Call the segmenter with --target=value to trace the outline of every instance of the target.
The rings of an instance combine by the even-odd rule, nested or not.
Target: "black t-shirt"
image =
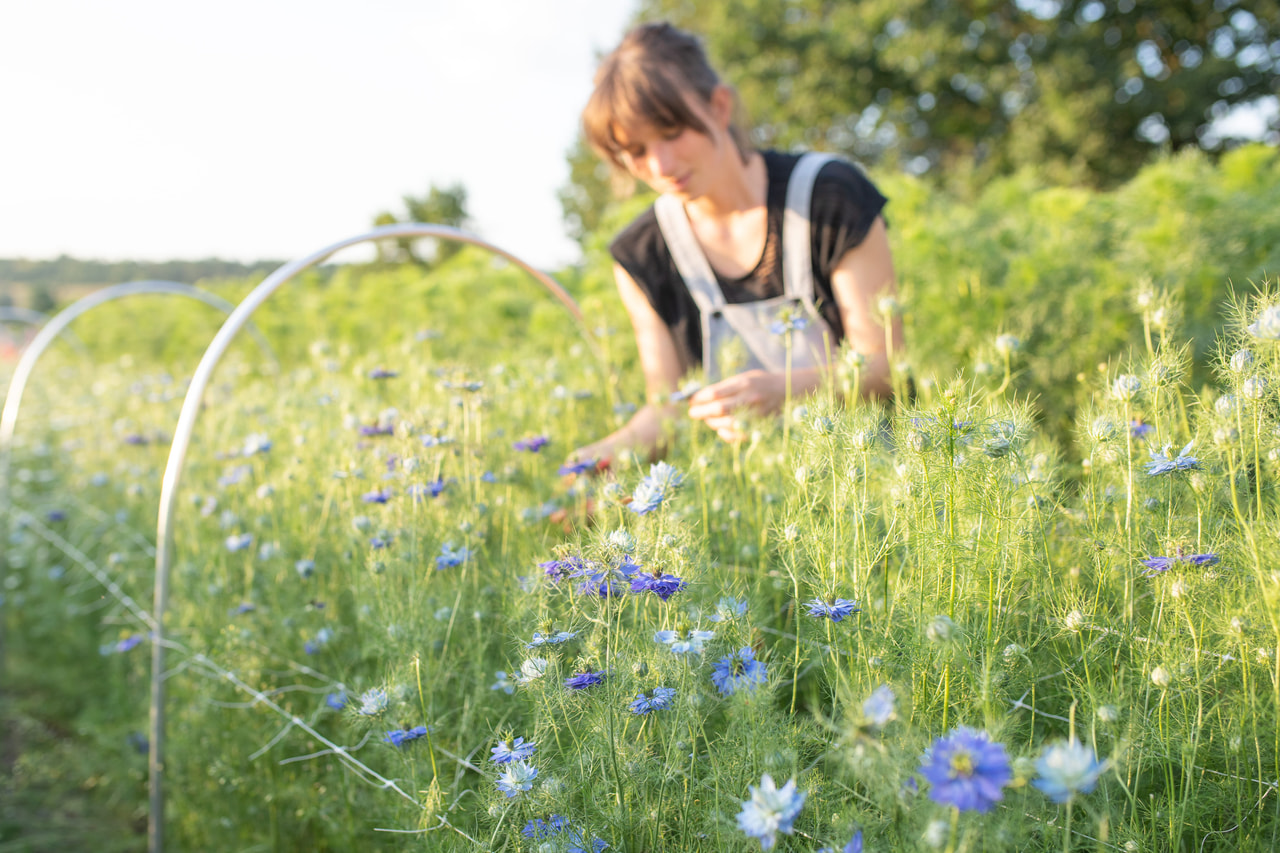
[[[811,251],[817,307],[839,341],[844,336],[843,326],[832,291],[831,274],[847,251],[860,245],[887,201],[859,169],[839,160],[824,165],[817,175],[811,202]],[[636,282],[673,335],[684,371],[702,362],[701,314],[678,272],[658,224],[654,210],[651,206],[616,237],[609,248],[614,259]],[[781,296],[785,293],[781,255],[782,226],[788,180],[800,156],[763,150],[767,174],[767,232],[764,250],[756,267],[740,278],[727,278],[716,271],[716,276],[727,303],[744,303]]]

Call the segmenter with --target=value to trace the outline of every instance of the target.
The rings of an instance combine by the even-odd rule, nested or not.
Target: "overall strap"
[[[810,152],[801,156],[790,176],[787,188],[782,235],[784,286],[786,296],[801,300],[810,307],[815,302],[815,289],[813,276],[810,222],[812,191],[819,170],[827,163],[839,159],[833,154]]]
[[[682,203],[678,198],[664,194],[655,201],[654,208],[660,229],[680,275],[704,318],[723,307],[725,301],[713,271],[695,235]]]

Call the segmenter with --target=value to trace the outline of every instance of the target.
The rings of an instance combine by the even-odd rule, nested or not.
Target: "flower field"
[[[1209,357],[1197,362],[1168,317],[1178,289],[1134,286],[1128,320],[1139,346],[1100,366],[1080,364],[1079,406],[1066,430],[1020,392],[1032,354],[1029,333],[992,335],[988,371],[929,370],[900,353],[901,385],[911,370],[917,394],[891,411],[838,401],[857,381],[857,354],[844,352],[826,390],[751,426],[751,441],[734,447],[678,421],[665,461],[626,459],[601,476],[563,464],[567,454],[625,418],[639,397],[625,368],[630,333],[601,311],[600,362],[555,310],[498,317],[459,297],[444,301],[430,328],[392,329],[379,338],[337,336],[316,325],[273,336],[286,315],[311,317],[305,299],[262,323],[271,340],[307,341],[274,369],[250,342],[234,347],[206,397],[179,491],[168,635],[167,834],[176,850],[835,851],[839,850],[1270,850],[1280,844],[1280,512],[1280,302],[1263,282],[1235,288]],[[71,348],[50,350],[28,395],[10,463],[4,643],[12,720],[65,720],[64,748],[26,749],[13,769],[18,788],[47,792],[49,821],[73,821],[52,804],[93,778],[102,811],[145,821],[151,593],[160,480],[189,371],[218,322],[189,315],[192,352],[93,363]]]

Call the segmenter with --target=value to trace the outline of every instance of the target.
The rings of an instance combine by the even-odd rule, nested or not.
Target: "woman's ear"
[[[712,91],[709,103],[709,109],[712,117],[719,128],[726,131],[732,123],[735,106],[734,92],[725,84],[717,84]]]

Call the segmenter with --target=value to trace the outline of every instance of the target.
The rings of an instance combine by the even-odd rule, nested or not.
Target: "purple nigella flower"
[[[833,622],[840,622],[849,615],[859,613],[860,609],[856,601],[840,598],[836,598],[830,603],[825,602],[820,599],[816,598],[806,604],[809,615],[818,618],[828,618]]]
[[[595,672],[587,671],[578,673],[564,680],[565,687],[574,690],[583,690],[601,684],[605,679],[606,675],[605,671]]]
[[[385,504],[392,496],[392,491],[389,489],[376,490],[363,494],[361,499],[366,503],[370,503]]]
[[[515,450],[537,453],[550,442],[546,436],[538,435],[516,441],[513,445]]]
[[[380,366],[369,371],[368,375],[368,379],[379,380],[394,378],[398,376],[398,371],[384,369]]]
[[[50,523],[55,523],[63,521],[68,517],[66,512],[63,510],[55,509],[47,512],[45,518]]]
[[[491,749],[491,762],[498,764],[503,764],[526,760],[532,756],[538,747],[532,742],[525,742],[522,737],[517,737],[512,742],[501,741]]]
[[[383,549],[390,543],[390,539],[377,536],[375,536],[370,539],[370,547],[375,550]]]
[[[1154,426],[1145,423],[1139,420],[1132,420],[1129,424],[1130,432],[1131,436],[1136,439],[1145,439],[1150,433],[1154,431]]]
[[[1159,556],[1152,556],[1140,561],[1148,569],[1143,573],[1146,578],[1152,578],[1169,570],[1179,563],[1185,563],[1196,566],[1204,566],[1217,564],[1219,560],[1218,554],[1210,553],[1184,555],[1180,548],[1176,555],[1171,557]]]
[[[427,734],[427,730],[426,726],[417,726],[411,729],[400,729],[387,731],[384,737],[384,742],[390,743],[395,746],[401,748],[408,742],[423,737]]]
[[[687,581],[677,576],[660,572],[652,573],[642,572],[635,575],[631,583],[631,591],[635,593],[652,592],[665,602],[673,595],[685,589],[688,585]]]
[[[1148,465],[1146,471],[1148,475],[1156,476],[1176,471],[1200,469],[1198,458],[1188,455],[1194,444],[1194,440],[1186,445],[1175,458],[1170,456],[1171,445],[1166,445],[1161,452],[1149,451],[1151,461]]]
[[[629,706],[631,712],[638,715],[646,715],[655,710],[664,710],[670,707],[675,698],[677,691],[673,688],[659,686],[646,693],[641,691]]]
[[[572,555],[561,559],[542,562],[538,564],[550,581],[557,583],[565,578],[581,576],[586,573],[586,564],[580,556]]]
[[[243,602],[231,611],[231,615],[243,615],[255,611],[257,606],[250,602]]]
[[[747,645],[736,652],[721,659],[713,667],[712,678],[713,684],[721,695],[728,696],[743,690],[750,693],[767,680],[767,669],[763,662],[756,660],[753,650]]]
[[[394,431],[394,427],[390,424],[383,425],[379,424],[373,424],[371,425],[363,425],[359,427],[358,431],[361,436],[367,437],[386,436],[393,435]]]
[[[1001,788],[1012,780],[1012,774],[1008,756],[1002,744],[992,742],[986,732],[959,726],[946,737],[937,739],[931,748],[924,753],[920,772],[931,783],[930,798],[943,805],[952,805],[962,811],[988,812],[1003,796]]]
[[[345,692],[340,691],[327,694],[325,698],[326,705],[333,710],[340,711],[346,707],[347,699]]]
[[[134,433],[126,435],[123,440],[125,444],[136,446],[144,446],[149,444],[149,440],[141,434]]]
[[[592,471],[596,469],[599,461],[593,458],[564,464],[559,469],[558,474],[562,476],[573,474],[578,475]]]

